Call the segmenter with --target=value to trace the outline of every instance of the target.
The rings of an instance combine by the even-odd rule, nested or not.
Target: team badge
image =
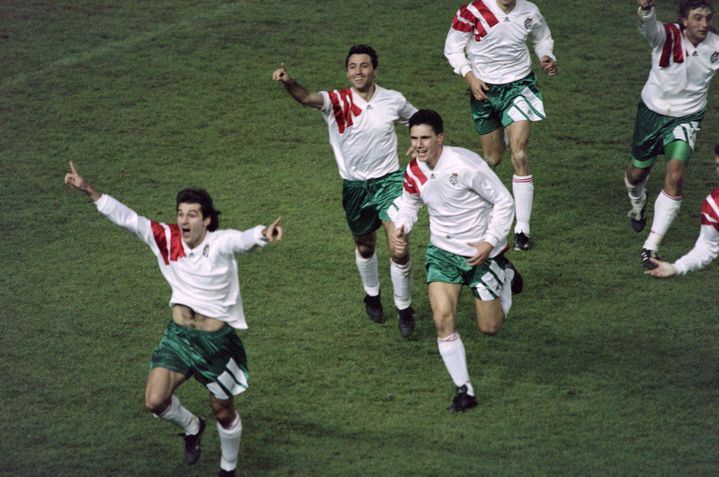
[[[449,181],[452,186],[456,186],[458,182],[458,174],[453,172],[449,178]]]
[[[714,52],[711,56],[710,60],[713,64],[718,62],[719,60],[719,52]]]
[[[205,245],[205,248],[204,246],[202,254],[204,257],[208,257],[209,253],[209,245]]]
[[[524,24],[525,29],[530,30],[533,24],[533,20],[530,16],[529,18],[525,19]]]

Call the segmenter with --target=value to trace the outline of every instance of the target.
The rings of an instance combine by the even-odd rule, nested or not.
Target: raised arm
[[[324,103],[324,98],[320,94],[311,92],[306,88],[291,77],[284,63],[281,63],[279,68],[274,71],[272,76],[273,80],[281,82],[289,94],[302,105],[312,107],[317,109],[321,109]]]
[[[68,187],[84,192],[89,196],[91,200],[96,201],[102,196],[102,193],[98,192],[90,183],[85,180],[78,174],[75,162],[70,160],[70,172],[65,175],[64,182]]]
[[[666,38],[666,33],[662,23],[657,20],[654,5],[654,0],[638,0],[639,6],[638,12],[640,33],[645,37],[653,48],[663,44]]]

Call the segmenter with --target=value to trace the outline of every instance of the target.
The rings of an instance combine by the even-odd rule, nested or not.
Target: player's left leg
[[[394,301],[397,311],[399,332],[402,336],[406,338],[412,334],[415,328],[415,315],[414,310],[411,306],[412,277],[411,272],[411,261],[408,248],[409,246],[409,238],[405,237],[403,246],[399,249],[390,238],[394,236],[395,232],[395,228],[393,222],[389,221],[383,221],[383,225],[386,233],[388,246],[390,257],[390,275],[393,286],[394,297]]]
[[[658,258],[658,250],[664,236],[667,232],[679,212],[683,198],[682,195],[683,179],[687,163],[691,150],[686,142],[680,141],[674,141],[666,147],[667,156],[671,157],[667,162],[665,177],[663,188],[655,202],[651,230],[642,248],[642,261],[645,268],[651,269],[657,266],[648,259],[652,258]]]
[[[534,184],[528,161],[528,147],[531,125],[529,120],[513,121],[507,128],[513,170],[512,189],[515,202],[515,214],[516,222],[514,230],[515,236],[514,249],[520,251],[528,250],[531,246],[529,239],[530,235],[530,220],[532,211],[534,191]]]
[[[211,407],[217,420],[217,428],[221,446],[220,477],[230,477],[235,476],[235,470],[237,466],[242,430],[242,423],[239,412],[236,411],[232,395],[227,399],[219,399],[215,396],[210,394]]]

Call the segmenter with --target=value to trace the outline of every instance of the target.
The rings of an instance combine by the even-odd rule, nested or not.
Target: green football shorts
[[[225,400],[246,390],[249,386],[249,374],[246,354],[240,338],[232,327],[227,325],[215,332],[202,331],[178,325],[174,321],[170,321],[162,339],[151,356],[150,369],[159,367],[178,372],[188,377],[192,376],[209,390],[218,399]]]
[[[468,264],[467,257],[460,256],[441,249],[429,243],[425,256],[426,280],[428,284],[432,282],[440,282],[466,285],[471,288],[474,296],[481,301],[491,301],[500,297],[505,282],[505,271],[508,261],[503,255],[488,259],[480,265],[473,267]]]
[[[343,205],[349,227],[353,234],[358,236],[367,235],[375,231],[382,225],[382,221],[391,221],[387,211],[392,204],[402,193],[404,171],[400,170],[381,177],[362,181],[355,181],[343,180]]]
[[[487,100],[478,100],[470,93],[471,115],[476,129],[480,135],[487,134],[501,127],[505,127],[513,122],[522,120],[539,121],[545,118],[542,95],[536,85],[536,77],[533,72],[524,78],[510,83],[497,85],[488,84],[489,88],[486,92]]]
[[[701,128],[701,123],[705,114],[704,110],[696,113],[678,118],[660,115],[651,110],[640,100],[637,109],[632,145],[632,156],[631,165],[642,169],[651,167],[658,155],[664,153],[667,159],[674,159],[679,160],[687,164],[693,151],[697,134]]]

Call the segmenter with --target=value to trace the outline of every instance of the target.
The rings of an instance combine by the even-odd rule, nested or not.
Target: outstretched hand
[[[292,81],[292,80],[284,63],[281,63],[279,68],[274,71],[272,75],[273,80],[282,82],[283,83],[288,83]]]
[[[282,240],[283,230],[281,224],[281,217],[279,217],[263,230],[263,235],[269,242]]]
[[[650,261],[658,266],[653,269],[645,271],[645,274],[660,278],[665,278],[673,276],[677,273],[675,267],[671,264],[654,258],[650,258]]]
[[[97,201],[101,196],[101,194],[93,188],[91,184],[82,178],[77,171],[76,165],[74,161],[69,162],[71,172],[65,174],[64,182],[67,186],[83,192],[89,195],[92,200]]]

